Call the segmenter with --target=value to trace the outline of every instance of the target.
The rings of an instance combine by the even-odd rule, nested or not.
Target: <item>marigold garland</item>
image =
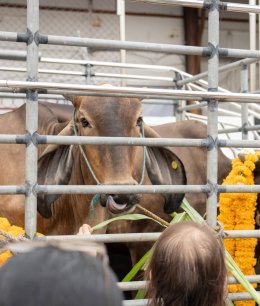
[[[223,225],[225,230],[253,230],[255,227],[255,213],[257,201],[257,193],[222,193],[220,196],[220,212],[218,219]],[[255,249],[257,242],[257,238],[247,238],[245,239],[225,239],[224,243],[227,250],[245,275],[254,275],[255,273],[254,267],[256,263],[255,254]],[[223,185],[234,185],[238,184],[249,185],[254,185],[254,175],[255,163],[258,158],[256,154],[250,154],[245,155],[245,161],[243,161],[239,158],[235,158],[232,162],[232,169],[227,178],[223,181]],[[245,291],[241,285],[229,285],[228,288],[229,292],[241,292]],[[237,306],[251,306],[255,305],[255,301],[237,301],[233,303]],[[256,288],[256,283],[252,285]]]
[[[7,219],[2,217],[0,217],[0,229],[16,237],[24,236],[25,232],[25,231],[22,227],[14,226],[16,225],[11,225]],[[7,260],[11,257],[12,257],[12,253],[9,250],[2,253],[0,253],[0,266]],[[0,236],[0,240],[5,238],[1,235]],[[38,236],[42,236],[42,234],[37,233]]]

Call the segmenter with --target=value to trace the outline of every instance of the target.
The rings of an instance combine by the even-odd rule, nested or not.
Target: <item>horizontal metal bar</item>
[[[85,76],[85,72],[76,71],[64,70],[46,69],[39,69],[38,72],[44,74],[49,74],[66,75],[72,75],[81,76]],[[1,66],[0,69],[0,71],[20,72],[26,72],[26,68],[12,67],[7,67]]]
[[[194,0],[132,0],[130,1],[137,2],[142,2],[158,4],[164,4],[176,6],[190,7],[193,8],[206,8],[211,5],[210,4],[209,2],[208,6],[205,2],[206,1]],[[259,6],[255,5],[242,4],[238,3],[223,2],[219,2],[219,8],[223,10],[231,12],[250,13],[260,13],[260,9]]]
[[[221,140],[223,139],[219,140],[219,147],[224,147],[239,148],[243,147],[244,148],[260,148],[260,140],[225,140]]]
[[[34,187],[34,193],[53,194],[85,194],[108,193],[116,193],[120,194],[133,193],[201,193],[209,193],[211,190],[209,185],[38,185]],[[217,185],[217,191],[220,193],[248,193],[252,192],[256,193],[260,193],[260,185]],[[5,194],[26,193],[26,186],[15,185],[13,186],[0,186],[0,194]]]
[[[252,300],[252,298],[251,294],[246,292],[241,292],[243,293],[229,293],[228,296],[230,299],[231,300],[233,301],[238,300]],[[258,295],[260,295],[260,291],[257,291]]]
[[[229,293],[228,295],[229,299],[233,301],[238,300],[251,300],[252,298],[251,294],[246,292],[242,292],[244,293]],[[123,306],[147,306],[148,304],[148,300],[146,299],[140,299],[136,300],[124,300],[123,302]],[[258,292],[257,290],[258,294],[260,294],[259,290]]]
[[[76,240],[80,240],[96,242],[111,243],[132,242],[151,242],[156,241],[161,234],[160,232],[156,233],[133,233],[111,234],[106,234],[84,235],[69,235],[47,236],[41,236],[34,239],[39,240],[44,240],[48,241],[53,240],[69,240],[71,239]]]
[[[260,238],[260,230],[226,230],[224,231],[227,236],[223,238],[255,238]]]
[[[13,194],[26,194],[27,190],[26,186],[24,185],[16,185],[12,186],[8,185],[3,185],[1,186],[0,187],[0,195]]]
[[[157,240],[161,234],[161,232],[156,232],[152,233],[132,233],[110,234],[106,234],[84,235],[74,235],[44,236],[36,237],[35,240],[47,240],[45,241],[54,240],[82,240],[96,242],[111,243],[134,242],[152,242]],[[227,230],[229,231],[224,231],[226,235],[223,239],[236,238],[260,238],[260,230]]]
[[[219,134],[227,133],[231,133],[242,132],[243,130],[246,131],[255,131],[260,130],[260,125],[255,125],[253,126],[246,126],[242,128],[242,127],[233,128],[227,129],[223,129],[218,131]]]
[[[248,193],[252,192],[256,193],[260,193],[260,185],[218,185],[218,192],[221,193]]]
[[[174,78],[172,77],[161,77],[151,76],[141,75],[123,74],[109,73],[97,72],[93,72],[91,76],[92,77],[106,77],[113,78],[132,79],[142,80],[161,81],[169,82],[173,83],[174,82]]]
[[[153,94],[152,95],[146,94],[125,93],[111,93],[101,92],[73,90],[49,90],[43,89],[43,91],[42,95],[46,94],[47,95],[71,95],[92,96],[101,96],[108,97],[106,96],[115,97],[134,97],[146,99],[162,99],[162,96]],[[0,92],[7,93],[12,93],[14,94],[24,92],[24,89],[19,89],[3,88],[2,89],[0,85]],[[163,95],[163,99],[172,101],[173,99],[172,97],[164,96]],[[183,97],[181,98],[187,100],[190,98],[188,97]],[[199,96],[195,99],[200,100]]]
[[[0,143],[19,144],[26,144],[28,140],[27,141],[27,136],[25,135],[14,135],[4,134],[0,134]]]
[[[21,88],[44,89],[60,89],[93,92],[100,93],[104,93],[108,96],[110,93],[129,94],[127,93],[138,95],[158,95],[176,97],[174,98],[179,99],[188,98],[193,100],[199,98],[206,100],[211,99],[216,99],[222,101],[233,101],[234,99],[238,100],[242,103],[260,102],[260,94],[239,93],[213,92],[207,92],[182,90],[160,89],[149,88],[129,87],[109,86],[87,85],[82,85],[65,83],[35,82],[16,81],[6,80],[0,80],[0,88],[14,88],[12,89]]]
[[[0,31],[0,41],[6,41],[17,42],[18,33],[16,32],[6,32]]]
[[[108,62],[101,61],[81,60],[67,59],[51,58],[43,57],[39,60],[43,63],[58,63],[65,64],[82,65],[101,66],[105,67],[124,68],[140,69],[157,70],[161,71],[172,72],[176,70],[176,68],[169,66],[154,65],[136,64],[128,63]]]
[[[134,281],[130,282],[118,282],[117,284],[119,288],[123,291],[129,291],[145,289],[147,287],[148,283],[148,281]],[[246,279],[251,283],[260,283],[260,275],[254,275],[250,276],[246,275]],[[228,276],[228,284],[238,284],[239,282],[233,277]]]
[[[123,145],[128,146],[126,145],[135,146],[137,145],[142,146],[169,146],[176,147],[174,146],[189,147],[207,147],[208,143],[207,139],[198,139],[168,138],[144,138],[122,137],[98,137],[90,136],[92,137],[84,136],[53,136],[47,135],[45,136],[37,136],[37,140],[39,144],[64,144],[62,145],[69,144],[85,144],[108,145]],[[0,136],[0,142],[1,140],[1,134]]]
[[[41,36],[47,44],[55,45],[78,46],[99,49],[122,50],[143,51],[180,54],[191,55],[209,56],[211,53],[210,47],[204,47],[188,46],[178,45],[164,44],[150,43],[130,41],[110,40],[104,39],[84,38],[64,36],[46,35],[39,35],[41,40]],[[1,35],[0,38],[1,41]]]
[[[1,50],[0,48],[0,59],[3,60],[12,60],[25,61],[27,57],[27,53],[26,51],[14,50]]]
[[[118,287],[123,291],[130,291],[144,289],[146,288],[147,282],[145,281],[133,281],[129,282],[121,282],[117,283]]]
[[[24,99],[26,98],[26,94],[22,93],[11,93],[5,92],[7,93],[1,93],[0,91],[0,98],[20,99]],[[39,94],[38,96],[38,100],[47,100],[45,99],[52,100],[65,100],[63,96],[61,95],[53,95]]]
[[[39,185],[35,187],[35,192],[39,193],[50,194],[86,194],[107,193],[111,194],[115,193],[119,194],[134,193],[175,193],[184,193],[188,192],[197,193],[205,193],[210,191],[209,186],[205,185],[152,185],[91,185]]]

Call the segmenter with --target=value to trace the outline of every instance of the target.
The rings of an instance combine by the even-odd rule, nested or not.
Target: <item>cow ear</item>
[[[66,100],[71,101],[75,108],[79,108],[80,105],[83,97],[82,96],[68,95],[63,95]]]
[[[69,183],[71,175],[73,160],[72,153],[73,145],[49,145],[44,151],[40,157],[38,161],[38,184],[43,185],[66,185]],[[44,217],[49,219],[52,215],[51,208],[52,203],[58,199],[62,194],[39,194],[37,200],[37,206],[38,212]],[[67,126],[59,135],[71,135],[70,129],[71,128]]]
[[[186,175],[184,166],[180,159],[171,151],[169,149],[157,147],[147,147],[147,151],[146,166],[147,172],[152,184],[157,185],[186,185],[187,183]],[[163,194],[165,200],[164,209],[165,213],[169,214],[177,210],[181,204],[185,194],[181,193],[172,194],[167,193]],[[148,137],[155,137],[159,136],[155,131],[150,128],[146,128],[145,131],[146,131],[145,136]]]

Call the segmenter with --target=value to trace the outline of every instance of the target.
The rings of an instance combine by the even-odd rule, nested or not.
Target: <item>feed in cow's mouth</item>
[[[106,203],[106,206],[110,212],[114,214],[118,214],[123,212],[127,210],[128,210],[128,206],[129,206],[127,203],[121,204],[116,203],[113,198],[112,196],[108,196]]]

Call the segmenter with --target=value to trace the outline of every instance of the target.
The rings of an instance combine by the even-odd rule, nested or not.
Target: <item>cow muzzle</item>
[[[101,197],[100,202],[103,207],[106,207],[111,214],[119,214],[128,212],[134,208],[134,206],[140,202],[141,195],[135,194],[116,194],[118,195],[110,194],[102,194]]]

